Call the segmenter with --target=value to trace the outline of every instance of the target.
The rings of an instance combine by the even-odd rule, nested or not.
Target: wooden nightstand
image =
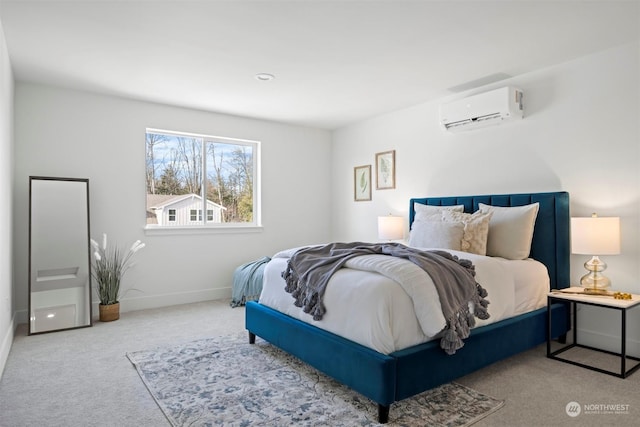
[[[547,357],[589,369],[621,378],[625,378],[640,368],[640,358],[626,355],[626,322],[627,310],[636,307],[640,307],[640,295],[632,295],[632,299],[615,299],[611,296],[602,296],[581,294],[583,287],[573,287],[559,291],[548,293],[548,303],[547,307],[548,317],[547,350]],[[621,311],[621,349],[619,353],[584,345],[577,343],[577,304],[596,306]],[[571,343],[552,352],[550,336],[551,326],[551,313],[550,309],[552,302],[565,302],[571,304],[573,339]],[[569,349],[579,347],[620,357],[620,372],[603,369],[580,362],[557,356]],[[633,366],[627,369],[626,365],[628,360],[636,362]]]

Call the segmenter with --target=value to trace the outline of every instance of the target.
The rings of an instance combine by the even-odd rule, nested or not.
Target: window
[[[259,142],[176,132],[147,129],[146,136],[146,192],[147,228],[154,228],[188,226],[193,227],[258,226],[260,222],[257,188],[259,188]]]
[[[200,209],[197,210],[193,209],[191,210],[190,211],[190,220],[191,222],[198,221],[202,221],[202,210]],[[214,222],[214,210],[212,209],[207,209],[207,221],[210,222]]]

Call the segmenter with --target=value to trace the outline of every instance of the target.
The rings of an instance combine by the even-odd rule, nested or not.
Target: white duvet
[[[260,303],[286,314],[386,354],[436,338],[446,325],[441,309],[437,292],[429,275],[413,263],[404,259],[381,255],[369,255],[353,258],[331,278],[324,296],[326,311],[321,321],[314,321],[312,316],[293,304],[293,297],[284,290],[285,283],[280,274],[286,269],[288,258],[299,248],[293,248],[276,254],[266,266]],[[476,327],[488,324],[545,306],[550,283],[545,265],[531,259],[516,261],[446,250],[459,257],[471,260],[475,265],[476,279],[488,293],[490,319],[484,320],[476,319]]]

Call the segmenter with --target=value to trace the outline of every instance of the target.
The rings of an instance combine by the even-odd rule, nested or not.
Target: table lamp
[[[590,217],[581,217],[571,218],[571,241],[572,253],[592,255],[591,259],[583,265],[589,272],[581,278],[580,283],[585,293],[596,294],[606,294],[611,284],[611,280],[601,273],[607,268],[606,263],[599,259],[599,255],[614,255],[620,253],[620,219],[616,217],[598,217],[595,213]]]
[[[404,221],[403,217],[397,216],[387,215],[389,216],[378,216],[378,238],[381,240],[401,240],[404,236]]]

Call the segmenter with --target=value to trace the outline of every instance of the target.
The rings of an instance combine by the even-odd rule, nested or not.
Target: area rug
[[[259,338],[254,345],[248,344],[248,337],[244,334],[199,340],[172,347],[127,353],[128,359],[132,362],[150,393],[173,426],[377,426],[377,405],[367,398],[344,386]],[[450,383],[392,405],[388,426],[442,426],[453,427],[468,426],[499,409],[504,402],[482,394],[456,383]]]

